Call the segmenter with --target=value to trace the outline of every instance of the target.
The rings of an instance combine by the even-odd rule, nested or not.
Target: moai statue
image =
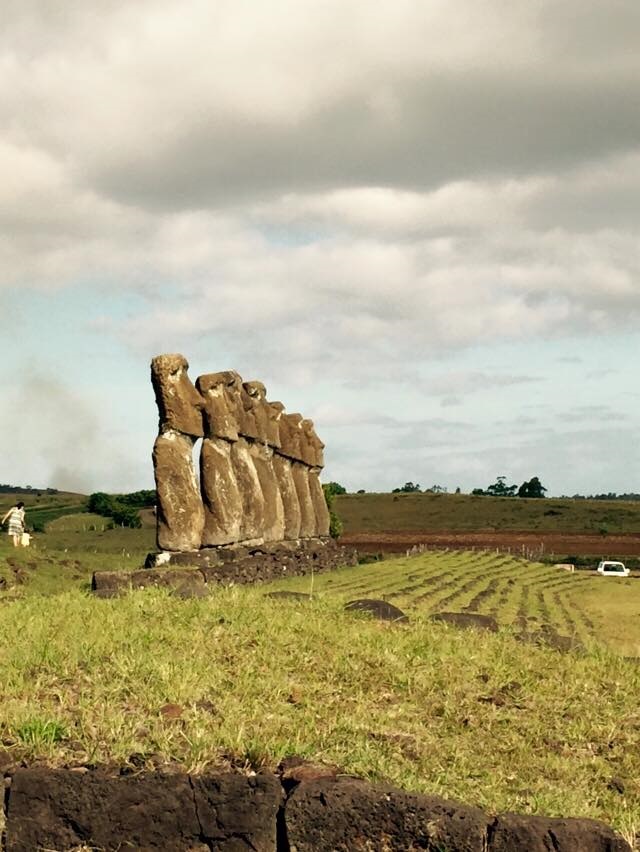
[[[236,411],[231,410],[229,396],[225,391],[227,387],[241,382],[240,376],[232,370],[199,376],[195,385],[204,400],[204,436],[200,458],[200,482],[204,511],[204,527],[201,546],[206,547],[235,543],[240,539],[243,508],[243,500],[238,484],[232,460],[232,445],[239,440]]]
[[[274,450],[269,444],[269,438],[272,433],[270,429],[270,413],[267,407],[265,386],[260,382],[254,381],[244,383],[243,388],[245,393],[244,402],[246,435],[251,438],[249,448],[261,486],[264,503],[263,535],[265,543],[284,540],[285,524],[284,505],[273,463]]]
[[[238,432],[238,438],[231,446],[231,461],[243,504],[239,541],[251,544],[261,544],[264,540],[265,502],[260,481],[252,455],[246,433],[255,431],[255,426],[250,415],[251,404],[247,400],[247,394],[243,387],[241,379],[239,375],[235,381],[225,386],[225,394],[229,411],[232,415]]]
[[[157,493],[157,544],[160,549],[171,551],[191,551],[199,548],[204,525],[204,512],[193,465],[193,448],[196,440],[203,436],[202,411],[203,401],[187,375],[188,362],[181,354],[167,354],[153,358],[151,364],[151,377],[159,413],[159,434],[153,447],[153,462]]]
[[[303,459],[309,466],[309,488],[316,518],[316,535],[324,537],[329,536],[330,524],[330,516],[327,504],[319,477],[324,464],[324,458],[323,453],[324,445],[315,432],[313,421],[304,418],[301,423],[303,435],[302,448]]]
[[[269,402],[266,407],[269,415],[268,428],[268,443],[274,450],[272,462],[284,510],[284,540],[296,540],[300,537],[301,517],[300,505],[292,472],[292,462],[290,458],[282,453],[282,440],[287,440],[284,432],[286,428],[283,419],[285,407],[281,402]],[[281,437],[281,424],[283,432]]]
[[[316,515],[310,492],[309,477],[309,467],[304,462],[302,456],[303,431],[301,424],[303,419],[300,414],[285,414],[280,421],[282,426],[280,433],[281,441],[281,453],[291,458],[291,471],[295,486],[301,513],[300,532],[300,538],[311,538],[317,536]]]

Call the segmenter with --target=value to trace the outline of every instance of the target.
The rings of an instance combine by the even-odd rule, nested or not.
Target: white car
[[[606,561],[601,561],[597,568],[597,573],[598,573],[604,576],[614,576],[625,577],[629,576],[630,572],[621,561]]]

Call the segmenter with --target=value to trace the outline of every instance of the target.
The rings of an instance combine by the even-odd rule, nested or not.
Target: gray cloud
[[[0,432],[11,443],[11,452],[7,453],[3,465],[3,477],[10,482],[37,487],[53,486],[60,489],[88,493],[100,483],[103,490],[140,487],[135,483],[146,479],[145,466],[136,462],[134,449],[127,453],[127,432],[105,424],[102,409],[90,402],[85,392],[71,387],[58,377],[49,373],[26,369],[21,377],[21,382],[7,398],[0,412]]]
[[[458,4],[404,0],[393,3],[282,0],[261,4],[107,0],[102,3],[11,0],[4,4],[0,49],[0,290],[5,302],[0,325],[18,347],[30,320],[13,294],[34,288],[55,298],[70,284],[101,294],[86,325],[94,337],[107,336],[139,362],[169,347],[207,364],[213,350],[244,373],[260,376],[280,394],[308,400],[319,384],[333,388],[347,411],[360,396],[393,399],[392,408],[432,423],[433,405],[455,408],[474,400],[480,418],[482,395],[544,378],[527,363],[461,372],[449,363],[455,352],[503,343],[560,340],[635,331],[640,318],[639,121],[636,90],[640,72],[640,8],[635,0],[541,0],[509,5],[492,0],[464,0]],[[460,452],[452,425],[402,427],[402,447],[389,448],[389,422],[381,415],[361,423],[362,441],[376,459],[370,473],[390,485],[419,475],[402,467],[411,453],[437,447],[419,480],[486,478],[496,461],[474,431],[475,452]],[[99,468],[97,449],[111,432],[107,413],[104,433],[89,422],[63,435],[76,454],[59,462],[66,483],[92,463],[96,477],[124,479],[130,458]],[[364,449],[355,448],[344,413],[342,425],[328,425],[336,437],[335,457],[357,479],[369,467]],[[42,470],[52,470],[61,447],[48,436]],[[581,357],[585,372],[612,367],[592,363],[587,349]],[[46,417],[56,423],[61,411],[44,406]],[[14,430],[19,422],[5,415],[4,428]],[[38,405],[36,393],[15,406]]]

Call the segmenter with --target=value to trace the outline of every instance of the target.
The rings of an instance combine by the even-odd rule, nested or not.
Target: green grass
[[[615,501],[501,498],[468,495],[430,494],[371,494],[338,495],[335,499],[335,510],[343,522],[345,534],[361,532],[415,531],[428,532],[486,530],[509,531],[527,531],[601,534],[640,533],[640,501]]]
[[[232,764],[273,767],[285,755],[296,754],[339,764],[348,773],[476,803],[487,809],[598,817],[631,835],[638,827],[640,791],[636,772],[640,717],[637,708],[640,667],[602,649],[563,655],[547,648],[519,644],[508,629],[497,635],[462,632],[417,615],[407,627],[387,625],[344,612],[338,595],[300,604],[266,599],[264,587],[220,589],[208,599],[181,601],[156,591],[100,602],[73,590],[52,599],[34,595],[4,607],[0,628],[0,669],[3,695],[2,740],[19,755],[44,757],[53,762],[124,762],[133,754],[174,761],[193,771]],[[183,708],[179,719],[166,718],[161,709],[169,702]],[[624,797],[608,787],[613,775],[626,781]]]
[[[0,573],[10,584],[0,595],[0,689],[3,708],[0,739],[17,757],[44,758],[54,764],[123,763],[135,754],[149,766],[168,760],[193,771],[233,766],[271,767],[291,753],[338,764],[347,772],[477,804],[489,810],[595,817],[611,823],[631,840],[640,827],[640,783],[638,775],[640,665],[640,634],[640,581],[565,572],[492,552],[433,552],[254,587],[218,588],[209,598],[183,601],[155,589],[114,600],[95,600],[87,591],[92,570],[130,570],[140,566],[151,530],[69,531],[62,520],[46,535],[35,537],[35,549],[12,549],[5,534],[0,542]],[[384,597],[411,615],[407,626],[382,624],[342,609],[354,597]],[[502,627],[498,634],[462,631],[429,620],[429,614],[442,609],[493,614]],[[531,631],[544,626],[581,641],[584,650],[565,653],[516,639],[523,618]],[[301,603],[265,597],[275,588],[313,592],[313,600]],[[174,719],[161,712],[165,704],[178,704],[182,713]],[[626,792],[617,793],[610,779],[622,779]]]

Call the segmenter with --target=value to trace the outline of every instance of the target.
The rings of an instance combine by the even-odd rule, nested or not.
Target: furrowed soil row
[[[376,575],[376,582],[372,582],[370,574],[355,583],[337,585],[331,586],[331,591],[352,596],[361,594],[370,597],[375,594],[381,594],[388,590],[393,596],[397,596],[397,586],[399,582],[405,582],[409,579],[404,572],[398,576],[397,571],[387,571]],[[429,565],[421,569],[412,571],[412,576],[422,578],[423,582],[418,587],[422,585],[434,575],[436,570],[435,566]],[[455,577],[457,569],[453,566],[439,576]]]
[[[497,590],[499,581],[495,578],[492,578],[486,588],[477,593],[466,606],[464,609],[469,612],[478,612],[480,608],[486,600],[494,596]]]
[[[414,603],[418,603],[430,598],[429,603],[429,608],[432,609],[436,608],[440,609],[450,607],[456,601],[463,598],[484,582],[489,582],[494,579],[496,573],[500,574],[511,571],[514,567],[511,565],[505,565],[488,575],[484,570],[470,578],[461,584],[455,581],[444,585],[440,588],[440,592],[453,586],[452,591],[443,596],[436,594],[427,595],[414,599]],[[469,576],[469,572],[465,572],[465,577]],[[457,576],[459,581],[460,575]]]
[[[444,590],[458,585],[461,579],[470,580],[477,577],[481,578],[486,576],[486,566],[483,560],[475,560],[471,568],[465,566],[462,572],[460,559],[456,559],[454,565],[448,570],[443,572],[440,566],[433,566],[438,573],[432,572],[425,580],[432,581],[424,594],[413,596],[406,590],[398,590],[389,596],[400,603],[400,598],[407,599],[408,605],[415,606],[420,604],[428,599],[432,600]],[[412,587],[413,592],[425,587],[425,581]]]
[[[592,638],[592,633],[587,627],[580,615],[580,610],[576,607],[570,612],[565,601],[561,596],[559,592],[555,592],[553,595],[554,602],[563,615],[567,622],[571,624],[575,635],[583,642],[585,638],[589,639]]]

